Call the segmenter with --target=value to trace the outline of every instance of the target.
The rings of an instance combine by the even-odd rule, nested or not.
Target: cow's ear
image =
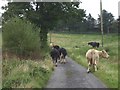
[[[102,50],[102,54],[103,53],[106,51]]]
[[[104,50],[107,52],[108,52],[108,50]]]
[[[108,47],[107,49],[105,49],[106,52],[110,52],[109,51]]]

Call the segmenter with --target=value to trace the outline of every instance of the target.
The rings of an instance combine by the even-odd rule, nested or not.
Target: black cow
[[[89,42],[88,45],[91,45],[94,49],[95,47],[99,48],[100,43],[98,42]]]
[[[65,57],[67,56],[67,52],[65,48],[59,48],[60,57],[61,63],[66,63]]]
[[[53,45],[53,48],[57,49],[59,52],[60,46],[56,45],[55,45]],[[60,56],[59,54],[58,60],[60,60]]]
[[[58,50],[59,54],[59,56],[57,58],[58,61],[62,63],[65,63],[66,62],[65,58],[67,54],[67,52],[65,48],[59,48],[61,47],[57,45],[53,45],[52,49],[53,48],[57,50]]]
[[[52,56],[53,64],[55,64],[56,67],[57,65],[57,61],[60,55],[59,51],[57,49],[53,48],[52,49],[50,53],[51,58]]]

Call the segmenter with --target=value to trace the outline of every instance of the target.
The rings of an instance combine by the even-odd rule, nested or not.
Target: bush
[[[40,44],[39,33],[38,31],[40,30],[28,21],[21,19],[17,17],[15,18],[13,18],[5,23],[3,26],[3,50],[5,51],[7,48],[7,52],[13,53],[15,54],[23,57],[24,56],[29,56],[34,53],[38,53],[40,50]]]

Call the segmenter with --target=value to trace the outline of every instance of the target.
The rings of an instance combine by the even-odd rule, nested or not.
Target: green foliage
[[[108,12],[109,11],[103,10],[103,15],[102,13],[103,19],[103,27],[104,33],[108,33],[112,32],[110,33],[114,32],[117,33],[118,31],[116,27],[117,24],[115,20],[114,21],[114,17],[113,14]],[[98,23],[99,29],[100,27],[100,18],[101,18],[99,14]]]
[[[18,54],[22,54],[23,56],[25,55],[29,55],[34,52],[39,52],[40,50],[40,41],[38,33],[38,28],[37,28],[32,24],[29,22],[25,20],[20,19],[16,17],[17,18],[13,18],[3,25],[3,34],[2,32],[3,38],[3,50],[7,50],[6,49],[12,53],[12,52]]]
[[[50,75],[51,75],[52,67],[52,62],[51,64],[50,60],[47,60],[43,62],[34,61],[28,60],[24,60],[20,61],[15,59],[12,59],[12,63],[11,60],[3,60],[3,64],[2,77],[3,75],[2,80],[2,87],[5,88],[43,88],[46,84],[49,79]]]
[[[17,16],[21,18],[25,18],[30,21],[36,25],[41,28],[40,34],[39,38],[40,36],[41,45],[39,46],[43,49],[46,49],[47,45],[47,35],[48,31],[53,29],[55,26],[57,21],[61,19],[65,20],[63,21],[68,21],[72,18],[76,17],[75,19],[79,20],[83,19],[83,18],[85,15],[85,11],[83,9],[79,9],[79,4],[81,3],[77,2],[32,2],[34,3],[26,2],[10,2],[9,1],[8,6],[2,8],[6,10],[6,11],[3,15],[3,23],[7,22],[7,20],[8,20],[12,17],[13,17]],[[33,6],[34,4],[34,8]]]
[[[3,31],[0,31],[0,49],[2,46],[2,33],[1,32]]]

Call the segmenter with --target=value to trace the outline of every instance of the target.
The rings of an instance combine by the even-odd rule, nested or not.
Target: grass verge
[[[51,60],[47,59],[43,61],[39,61],[25,60],[20,60],[22,61],[15,59],[11,59],[13,60],[3,60],[2,65],[3,65],[2,72],[3,70],[2,74],[3,78],[2,76],[2,88],[41,88],[45,87],[46,84],[49,79],[50,76],[53,69],[53,66]]]

